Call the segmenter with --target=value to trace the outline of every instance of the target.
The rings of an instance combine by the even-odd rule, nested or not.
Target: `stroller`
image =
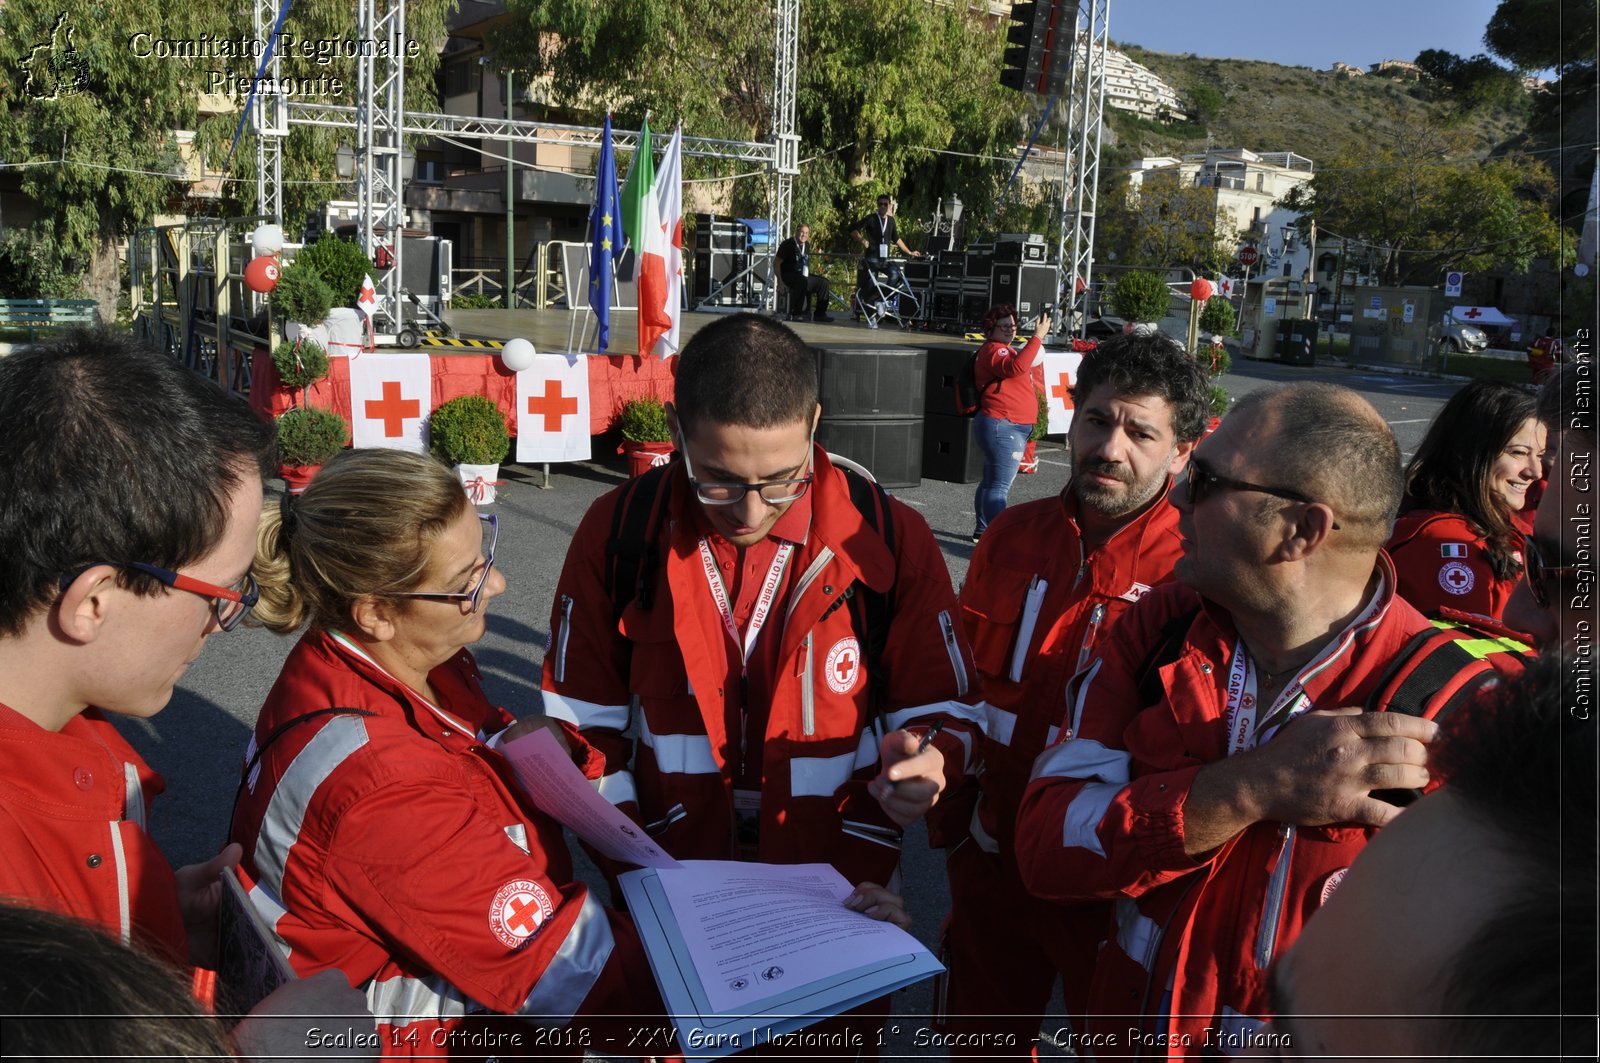
[[[876,329],[884,318],[892,319],[899,328],[905,329],[922,315],[922,301],[910,284],[902,268],[902,260],[869,258],[863,260],[858,271],[858,285],[851,298],[852,310],[857,317],[864,319],[869,329]]]

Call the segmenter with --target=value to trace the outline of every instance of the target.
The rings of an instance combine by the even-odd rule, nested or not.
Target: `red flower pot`
[[[1018,470],[1022,474],[1034,474],[1038,472],[1039,462],[1035,454],[1037,440],[1028,440]]]
[[[624,440],[620,449],[627,458],[630,476],[635,477],[642,475],[654,466],[666,464],[669,460],[674,448],[671,442],[639,442]]]
[[[298,465],[281,465],[279,471],[281,477],[291,495],[300,495],[323,466],[319,465],[302,466]]]

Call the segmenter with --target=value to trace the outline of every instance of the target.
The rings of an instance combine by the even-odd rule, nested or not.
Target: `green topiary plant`
[[[509,451],[510,439],[504,416],[491,400],[479,395],[466,395],[450,400],[434,410],[430,417],[430,444],[433,454],[450,464],[493,465],[501,462]]]
[[[1203,307],[1199,321],[1199,329],[1218,335],[1233,335],[1236,330],[1237,319],[1230,301],[1225,297],[1218,295],[1207,300]]]
[[[497,309],[503,306],[500,300],[482,293],[458,293],[451,296],[450,309]]]
[[[286,411],[277,418],[277,440],[280,464],[290,466],[313,466],[325,464],[344,447],[348,439],[348,427],[341,416],[329,411],[304,407]]]
[[[293,389],[305,388],[325,377],[329,371],[329,360],[322,345],[312,340],[302,338],[299,342],[284,341],[277,344],[271,353],[280,383],[283,387]]]
[[[1208,388],[1209,404],[1212,416],[1220,418],[1226,413],[1231,402],[1231,398],[1225,388],[1213,382]]]
[[[343,239],[326,230],[316,242],[305,247],[296,254],[294,262],[311,270],[331,289],[334,306],[353,306],[358,298],[364,278],[377,272],[375,265],[355,242]]]
[[[1029,442],[1036,442],[1042,439],[1047,431],[1049,415],[1049,403],[1047,394],[1043,391],[1036,389],[1037,411],[1037,416],[1029,437]]]
[[[274,312],[290,320],[310,326],[318,325],[326,319],[334,299],[333,292],[312,267],[297,260],[281,268],[278,284],[270,294],[270,304]]]
[[[1149,272],[1133,271],[1124,274],[1117,280],[1111,292],[1111,302],[1118,315],[1131,322],[1149,322],[1158,321],[1167,315],[1172,294],[1160,276]]]
[[[661,400],[653,396],[644,396],[626,401],[620,411],[618,426],[624,440],[632,442],[671,442],[672,438],[667,421],[665,407]]]

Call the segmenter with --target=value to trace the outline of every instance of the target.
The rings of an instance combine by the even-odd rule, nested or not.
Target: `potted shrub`
[[[273,348],[272,356],[280,385],[287,389],[303,391],[329,374],[329,363],[324,346],[309,337],[302,336],[294,341],[282,341]]]
[[[325,230],[318,240],[300,250],[293,263],[312,272],[330,289],[335,306],[354,306],[365,278],[378,272],[372,261],[355,242],[343,239]]]
[[[432,412],[429,422],[430,446],[434,455],[454,466],[472,502],[482,505],[495,502],[499,464],[509,451],[510,439],[504,416],[491,400],[481,395],[465,395],[447,401]]]
[[[1036,389],[1037,415],[1031,432],[1028,438],[1019,467],[1019,473],[1032,474],[1038,472],[1038,460],[1036,456],[1036,443],[1043,438],[1047,431],[1049,415],[1049,401],[1045,391]]]
[[[618,424],[623,440],[618,452],[627,456],[631,476],[638,476],[655,465],[665,464],[674,449],[663,402],[652,394],[628,400],[621,408]]]
[[[320,325],[327,317],[335,299],[333,291],[312,266],[297,260],[281,268],[278,284],[269,297],[272,310],[300,328],[312,328]]]
[[[276,419],[280,473],[292,495],[301,493],[321,466],[337,454],[348,442],[349,428],[343,418],[330,411],[301,407],[287,411]]]
[[[1110,297],[1113,308],[1127,323],[1127,331],[1137,328],[1153,330],[1167,313],[1172,295],[1163,279],[1156,274],[1142,271],[1132,271],[1122,275],[1113,286]]]

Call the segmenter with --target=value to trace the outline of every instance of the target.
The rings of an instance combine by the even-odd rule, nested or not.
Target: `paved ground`
[[[156,717],[127,727],[136,745],[169,782],[168,794],[157,803],[153,833],[176,865],[214,854],[224,841],[241,755],[260,703],[292,643],[260,629],[241,629],[217,638],[190,670],[169,707]],[[624,478],[619,458],[601,455],[597,461],[555,466],[549,490],[540,489],[540,470],[507,465],[496,508],[501,520],[499,563],[509,582],[509,591],[494,602],[486,636],[474,649],[485,673],[487,692],[516,715],[539,710],[538,678],[547,636],[551,597],[567,545],[588,503]],[[1344,384],[1363,392],[1394,427],[1406,456],[1414,450],[1433,414],[1460,384],[1341,368],[1300,369],[1240,360],[1223,382],[1235,397],[1277,381],[1316,379]],[[924,480],[918,488],[894,492],[926,517],[941,545],[953,579],[959,586],[971,555],[972,487]],[[940,855],[929,852],[920,829],[908,839],[905,869],[906,895],[920,938],[932,944],[949,902]],[[889,1054],[932,1055],[939,1051],[917,1045],[931,998],[929,983],[897,995]],[[1038,475],[1019,477],[1010,499],[1016,503],[1057,493],[1070,477],[1070,460],[1059,442],[1044,446]]]

